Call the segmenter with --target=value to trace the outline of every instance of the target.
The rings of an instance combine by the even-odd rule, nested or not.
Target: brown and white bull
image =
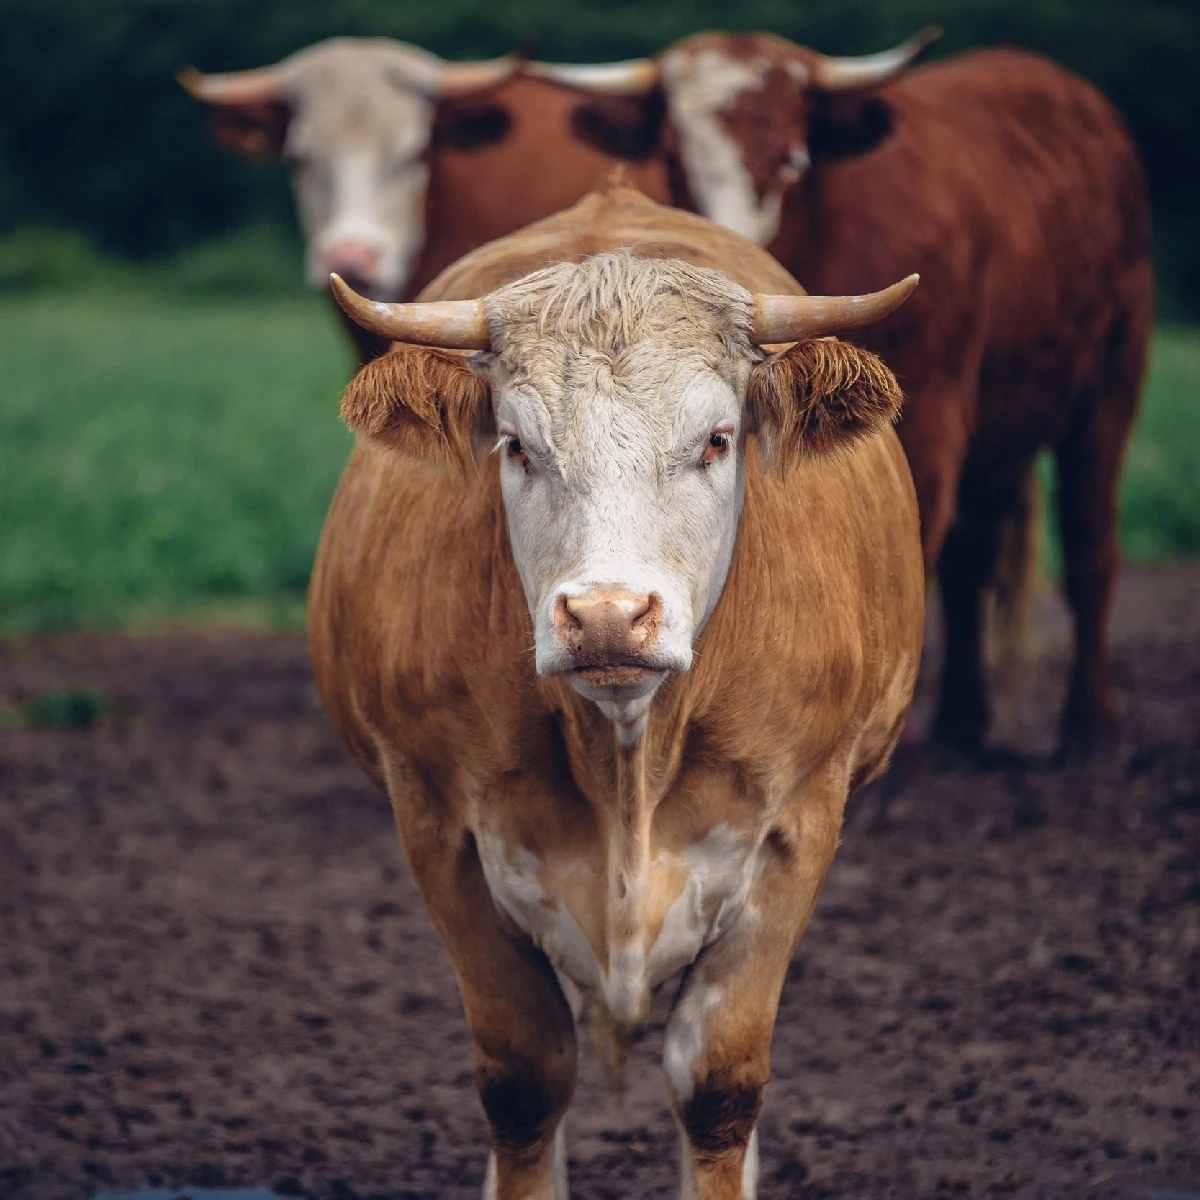
[[[618,1042],[646,1016],[652,992],[683,972],[665,1035],[664,1070],[682,1136],[685,1197],[753,1197],[757,1170],[754,1131],[767,1079],[770,1038],[786,970],[832,860],[848,795],[883,770],[909,709],[921,648],[924,585],[915,492],[893,425],[902,398],[894,377],[874,355],[828,336],[891,312],[916,280],[868,297],[809,298],[764,250],[696,216],[660,207],[632,190],[613,188],[462,259],[411,305],[372,302],[338,288],[348,312],[376,334],[405,343],[364,367],[346,390],[341,411],[359,437],[325,526],[311,586],[309,624],[314,675],[333,721],[367,775],[389,794],[414,876],[455,967],[473,1043],[477,1085],[493,1141],[485,1194],[494,1197],[567,1197],[562,1121],[576,1076],[576,1017],[585,1014]]]
[[[536,65],[527,69],[593,95],[595,112],[577,127],[607,144],[618,142],[624,127],[665,111],[659,146],[689,185],[674,198],[764,245],[807,287],[818,292],[860,292],[916,269],[923,282],[911,305],[854,339],[883,356],[906,388],[900,435],[917,485],[926,562],[941,584],[947,643],[935,736],[975,751],[984,737],[983,597],[991,581],[1003,616],[1018,616],[1036,554],[1032,464],[1043,447],[1055,453],[1066,593],[1075,621],[1075,657],[1062,725],[1062,749],[1083,751],[1110,742],[1116,715],[1108,665],[1107,628],[1118,560],[1116,498],[1121,461],[1137,406],[1154,308],[1147,196],[1137,152],[1118,113],[1093,87],[1041,57],[1012,50],[981,51],[909,72],[906,68],[937,33],[931,30],[884,54],[836,60],[768,34],[699,33],[651,59],[583,66]]]
[[[628,132],[617,147],[603,150],[572,134],[572,115],[581,105],[577,93],[518,73],[521,61],[514,55],[483,62],[447,62],[415,46],[385,39],[336,38],[311,46],[272,66],[242,72],[204,75],[192,70],[181,72],[181,83],[210,107],[210,131],[218,143],[245,156],[287,158],[307,252],[307,275],[312,286],[324,289],[335,271],[360,292],[382,300],[408,298],[469,250],[569,206],[603,182],[631,150]],[[663,159],[652,153],[629,165],[629,182],[664,202],[671,194]],[[361,362],[384,350],[386,344],[350,325]]]

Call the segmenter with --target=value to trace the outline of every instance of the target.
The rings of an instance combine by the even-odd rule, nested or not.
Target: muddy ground
[[[485,1137],[471,1082],[467,1039],[450,969],[413,888],[385,803],[350,765],[317,707],[300,639],[208,634],[137,639],[79,638],[0,648],[0,701],[13,706],[65,686],[88,686],[105,699],[106,713],[89,728],[15,727],[0,730],[0,1198],[47,1200],[148,1184],[268,1184],[282,1193],[332,1197],[477,1197]],[[876,826],[851,827],[784,991],[762,1133],[764,1197],[1151,1196],[1200,1185],[1200,565],[1126,574],[1116,617],[1116,663],[1125,731],[1106,761],[1089,767],[1007,766],[986,772],[932,768]],[[676,1149],[657,1068],[660,1032],[652,1028],[638,1049],[623,1106],[611,1099],[589,1054],[569,1124],[573,1195],[587,1198],[673,1196]],[[1040,755],[1050,750],[1063,676],[1067,632],[1059,607],[1047,599],[1036,623],[1043,653],[1016,720],[1001,721],[1000,739]],[[34,709],[69,724],[44,698]]]

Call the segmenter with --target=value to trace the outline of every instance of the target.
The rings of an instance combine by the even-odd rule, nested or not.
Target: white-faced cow
[[[617,162],[639,157],[638,138],[627,133],[613,150],[596,147],[572,133],[572,115],[582,104],[576,92],[520,74],[516,55],[485,62],[450,63],[414,46],[384,39],[337,38],[314,45],[270,67],[229,74],[180,73],[185,87],[210,107],[210,129],[218,143],[243,155],[287,158],[307,249],[307,273],[312,286],[326,289],[330,272],[337,272],[358,291],[377,299],[407,299],[469,250],[567,207],[608,178]],[[640,161],[629,161],[630,184],[665,202],[671,195],[663,160],[645,138]],[[386,344],[348,323],[362,362],[382,351]]]
[[[1154,310],[1146,188],[1135,148],[1119,114],[1092,86],[1040,57],[1012,50],[981,51],[912,71],[905,69],[937,32],[928,31],[892,51],[859,59],[833,59],[769,34],[698,33],[649,60],[585,66],[540,65],[529,69],[595,96],[595,112],[577,127],[606,143],[619,141],[624,127],[665,111],[659,147],[688,185],[675,199],[765,245],[808,289],[824,292],[863,292],[911,269],[922,273],[921,290],[897,316],[855,336],[894,369],[907,394],[900,434],[917,484],[927,565],[940,581],[947,641],[935,736],[977,752],[986,727],[982,630],[984,588],[993,583],[1000,616],[1018,617],[1037,553],[1033,463],[1043,447],[1055,453],[1067,596],[1075,618],[1076,652],[1061,731],[1062,750],[1077,752],[1112,743],[1116,709],[1108,670],[1107,626],[1117,567],[1116,482],[1136,409]]]
[[[414,875],[455,968],[472,1037],[477,1084],[493,1140],[486,1193],[498,1199],[567,1197],[561,1122],[576,1080],[576,1016],[586,1014],[618,1041],[646,1016],[653,990],[683,972],[665,1036],[665,1075],[683,1140],[683,1195],[714,1200],[755,1194],[755,1135],[780,987],[836,849],[847,795],[883,770],[909,709],[921,648],[924,585],[914,487],[892,426],[902,398],[894,377],[874,355],[827,335],[885,315],[909,293],[915,279],[868,297],[811,298],[759,247],[694,215],[660,207],[632,190],[613,188],[462,259],[411,305],[365,301],[342,286],[338,295],[357,322],[403,344],[363,368],[344,393],[343,414],[359,439],[326,522],[309,597],[314,675],[331,716],[363,770],[389,794]]]

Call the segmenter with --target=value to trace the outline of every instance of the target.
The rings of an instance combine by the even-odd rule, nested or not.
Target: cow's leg
[[[665,1030],[664,1069],[682,1141],[681,1200],[753,1200],[757,1190],[758,1156],[755,1129],[769,1072],[769,1050],[781,990],[795,946],[809,918],[836,848],[846,793],[844,777],[807,805],[799,826],[774,831],[762,848],[763,866],[738,917],[723,935],[700,955],[688,972]]]
[[[985,681],[984,594],[996,561],[1001,513],[993,503],[962,504],[959,517],[946,536],[937,566],[944,624],[944,650],[939,699],[933,732],[933,741],[977,755],[981,749],[988,718]]]
[[[948,548],[951,558],[950,573],[955,580],[965,577],[956,565],[953,532],[957,513],[960,479],[968,441],[964,396],[970,392],[966,365],[963,376],[934,382],[908,398],[899,432],[908,457],[918,501],[923,555],[927,580],[931,578]],[[948,635],[953,625],[956,640],[970,639],[970,624],[966,617],[971,607],[958,594],[970,590],[952,586],[948,594],[943,583],[940,600]],[[912,744],[911,720],[903,739],[904,744]]]
[[[410,863],[428,910],[452,958],[472,1038],[477,1088],[491,1133],[492,1151],[484,1193],[488,1200],[567,1200],[565,1149],[561,1124],[575,1085],[577,1049],[574,1018],[551,965],[531,943],[502,922],[486,883],[473,836],[461,827],[448,828],[434,817],[429,806],[416,807],[393,792],[394,806]]]
[[[1058,515],[1063,549],[1065,594],[1074,619],[1074,656],[1061,730],[1061,754],[1087,754],[1114,736],[1116,729],[1116,705],[1109,672],[1108,627],[1119,562],[1117,506],[1119,473],[1133,415],[1133,402],[1113,404],[1098,401],[1090,405],[1056,450]]]

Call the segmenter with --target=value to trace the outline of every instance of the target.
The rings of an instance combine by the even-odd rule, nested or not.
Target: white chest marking
[[[485,878],[495,903],[547,956],[555,968],[585,991],[592,992],[602,984],[598,960],[589,940],[571,912],[561,900],[547,894],[538,879],[540,861],[528,849],[507,850],[498,838],[483,834],[478,842]]]
[[[723,823],[686,850],[682,860],[688,872],[683,890],[668,909],[657,938],[648,953],[647,973],[650,987],[654,987],[694,960],[702,948],[718,938],[742,909],[758,868],[757,846]]]
[[[669,905],[655,936],[644,923],[639,937],[604,951],[590,940],[564,897],[548,893],[539,876],[541,861],[527,849],[508,850],[498,837],[483,834],[478,841],[485,876],[495,904],[545,952],[554,967],[583,991],[600,999],[619,1022],[637,1021],[646,1010],[650,992],[676,972],[694,961],[701,951],[725,932],[743,909],[760,864],[757,842],[722,823],[680,855],[659,852],[652,861],[648,870],[684,876],[683,888]],[[603,905],[607,898],[602,879],[585,892],[594,904]],[[644,879],[637,884],[648,896],[653,890],[652,881]],[[574,869],[595,877],[589,866],[580,864]],[[598,919],[593,926],[602,930],[606,923]]]

